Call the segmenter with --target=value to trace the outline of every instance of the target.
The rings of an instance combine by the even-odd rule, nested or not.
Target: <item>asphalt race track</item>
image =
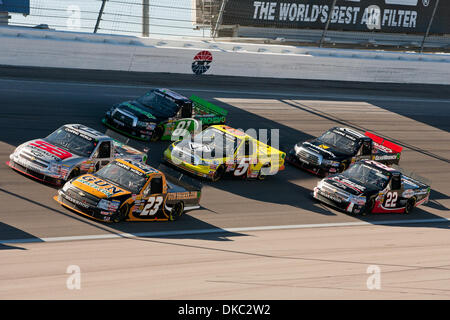
[[[237,250],[236,246],[245,236],[256,237],[265,233],[274,238],[274,249],[280,255],[284,255],[282,246],[276,243],[284,236],[277,237],[273,232],[286,233],[290,247],[285,249],[287,254],[295,241],[319,238],[324,239],[340,230],[360,230],[355,237],[363,238],[366,230],[373,244],[392,235],[388,242],[408,247],[408,238],[419,229],[439,237],[439,246],[448,248],[450,243],[448,235],[450,212],[450,94],[449,87],[431,86],[345,83],[286,80],[260,80],[226,77],[206,77],[96,72],[26,69],[1,67],[0,72],[0,255],[11,255],[11,261],[16,261],[13,256],[16,251],[27,262],[24,251],[13,249],[40,250],[44,247],[58,244],[28,242],[50,242],[64,240],[92,240],[77,242],[81,246],[101,244],[108,248],[127,240],[100,240],[106,238],[152,235],[159,239],[178,243],[213,244],[220,240],[221,250]],[[297,142],[320,134],[332,126],[346,126],[363,131],[374,132],[404,146],[400,165],[432,181],[431,201],[409,215],[393,214],[361,216],[350,216],[313,201],[309,195],[319,179],[308,173],[287,165],[286,170],[263,181],[247,181],[228,179],[215,183],[205,183],[202,191],[201,209],[191,212],[175,223],[134,223],[106,224],[90,220],[65,209],[51,199],[57,190],[12,171],[5,163],[13,149],[22,142],[46,135],[65,123],[81,123],[105,132],[100,120],[105,112],[112,104],[137,97],[152,87],[168,87],[187,95],[195,94],[228,110],[227,123],[234,128],[280,129],[281,148],[286,151]],[[131,140],[132,146],[149,147],[149,162],[156,166],[169,142],[161,142],[145,145]],[[439,264],[447,267],[442,275],[448,279],[450,260],[448,253],[441,252]],[[0,267],[0,284],[8,284],[8,267]],[[450,288],[447,280],[446,291],[434,291],[434,296],[448,298]],[[286,298],[309,297],[290,290]],[[325,292],[317,292],[316,297],[340,298]],[[255,297],[256,292],[251,290],[237,297]],[[263,282],[262,270],[251,281]],[[259,250],[258,242],[253,240],[251,250]],[[268,290],[262,298],[269,298],[276,292]],[[162,297],[181,297],[167,291]],[[153,295],[131,296],[140,298],[159,297]],[[351,247],[351,241],[343,241],[343,246]],[[216,297],[233,297],[229,292]],[[259,246],[269,245],[262,238]],[[0,287],[0,297],[7,295]],[[346,232],[342,232],[337,237],[344,237]],[[302,250],[308,250],[308,246],[302,245]],[[375,255],[372,260],[382,259]]]

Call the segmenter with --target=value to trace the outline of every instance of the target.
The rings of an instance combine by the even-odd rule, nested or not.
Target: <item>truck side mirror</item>
[[[395,175],[392,177],[391,184],[391,189],[393,190],[397,190],[401,189],[401,179],[400,175]]]
[[[246,140],[244,146],[244,155],[247,156],[251,155],[252,153],[252,143],[248,140]]]
[[[111,156],[111,145],[109,141],[105,141],[104,143],[103,141],[99,147],[98,152],[98,158],[104,159],[105,158],[110,158]]]
[[[361,154],[364,156],[371,155],[372,153],[372,143],[368,141],[364,141],[362,145],[362,150]]]

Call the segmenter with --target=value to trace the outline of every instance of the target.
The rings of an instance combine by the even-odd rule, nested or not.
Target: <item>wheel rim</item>
[[[160,127],[156,127],[154,132],[153,133],[151,137],[151,141],[156,141],[160,140],[160,139],[162,136],[162,128]]]
[[[115,222],[119,222],[125,220],[127,217],[129,207],[128,204],[126,204],[122,207],[121,208],[119,212],[119,216],[117,218],[118,221]]]
[[[405,211],[406,213],[410,213],[413,209],[415,204],[415,199],[411,200],[410,199],[407,203]]]
[[[375,204],[375,202],[373,198],[372,198],[368,200],[368,203],[366,209],[361,212],[364,214],[371,213],[371,211],[372,211]]]
[[[221,179],[224,173],[224,169],[225,170],[223,166],[220,166],[215,172],[213,177],[213,181],[217,181]]]
[[[178,202],[180,203],[175,204],[170,214],[170,220],[173,221],[177,220],[183,213],[184,209],[184,205],[182,202]]]

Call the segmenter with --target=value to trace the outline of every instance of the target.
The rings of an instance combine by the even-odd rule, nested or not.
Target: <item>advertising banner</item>
[[[30,12],[30,0],[0,0],[0,12],[7,12],[18,13],[29,14]]]
[[[228,0],[225,9],[222,24],[227,25],[234,25],[263,27],[324,29],[330,14],[331,16],[329,30],[370,31],[409,33],[425,33],[437,0],[337,0],[335,7],[331,11],[333,0],[289,0],[267,1],[241,0]],[[430,33],[441,34],[450,33],[450,1],[440,0]]]

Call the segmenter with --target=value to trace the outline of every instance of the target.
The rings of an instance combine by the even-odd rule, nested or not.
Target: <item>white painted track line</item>
[[[426,224],[450,222],[450,219],[444,218],[435,218],[433,219],[397,220],[385,221],[363,222],[365,221],[357,222],[327,223],[321,224],[310,224],[290,225],[270,226],[231,228],[217,228],[190,230],[181,230],[154,232],[130,233],[117,233],[93,235],[89,235],[62,237],[37,238],[4,240],[0,240],[0,243],[5,244],[30,243],[49,242],[77,241],[88,240],[99,240],[121,238],[159,237],[172,236],[209,234],[226,233],[279,230],[298,229],[324,228],[337,227],[349,227],[366,226],[381,225],[388,226],[425,223]]]

